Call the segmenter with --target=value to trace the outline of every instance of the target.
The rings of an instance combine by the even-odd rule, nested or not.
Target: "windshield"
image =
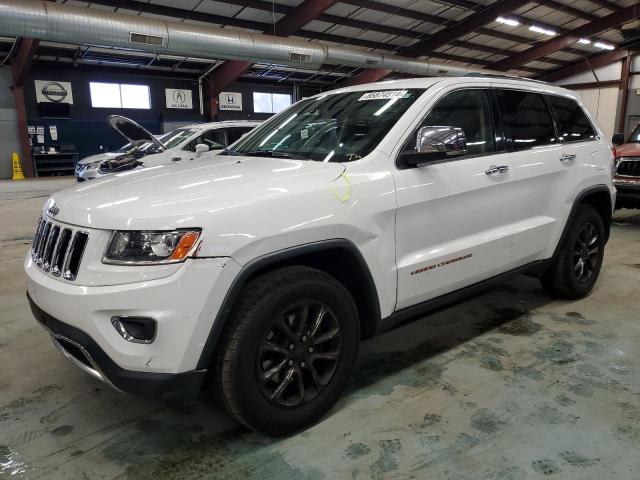
[[[199,129],[191,128],[180,128],[172,131],[166,134],[160,141],[164,144],[166,148],[171,148],[175,147],[179,145],[185,140],[195,133],[199,131]]]
[[[635,128],[632,132],[629,138],[628,143],[640,143],[640,124],[635,127]]]
[[[337,162],[345,162],[357,160],[369,154],[380,142],[397,121],[425,90],[421,89],[405,89],[401,90],[379,90],[329,94],[300,101],[280,114],[263,126],[256,128],[224,154],[256,156],[267,156]]]

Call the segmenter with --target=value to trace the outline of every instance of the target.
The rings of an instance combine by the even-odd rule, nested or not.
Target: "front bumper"
[[[188,259],[176,272],[166,277],[117,285],[87,286],[62,281],[43,272],[27,255],[25,262],[28,293],[36,318],[59,340],[74,342],[87,351],[90,359],[81,368],[96,377],[100,374],[104,380],[125,391],[133,390],[126,378],[150,375],[164,378],[168,375],[190,376],[197,375],[198,363],[218,310],[229,287],[240,269],[239,264],[229,258]],[[153,318],[158,326],[153,343],[144,344],[128,342],[118,333],[110,321],[113,316],[136,316]],[[135,271],[145,267],[128,267]],[[95,372],[86,369],[91,367]]]
[[[614,178],[614,185],[617,191],[616,208],[640,208],[640,179],[628,179]]]
[[[27,294],[30,306],[35,319],[46,329],[50,332],[56,348],[72,363],[95,378],[104,382],[116,389],[128,393],[156,398],[172,403],[185,403],[195,399],[200,390],[207,370],[195,370],[177,374],[141,372],[126,370],[117,365],[91,337],[81,330],[60,321],[47,313],[34,303],[31,297]]]

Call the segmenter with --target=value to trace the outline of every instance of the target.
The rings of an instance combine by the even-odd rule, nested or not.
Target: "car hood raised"
[[[131,143],[135,145],[151,142],[161,149],[165,148],[163,144],[156,137],[143,127],[129,118],[118,115],[109,115],[107,118],[107,123],[115,130]]]
[[[46,203],[43,211],[45,215],[55,204],[58,212],[55,219],[65,223],[91,228],[132,230],[137,229],[165,229],[198,227],[207,221],[208,213],[219,212],[232,207],[266,201],[275,195],[285,195],[294,191],[310,191],[321,188],[339,177],[344,171],[343,164],[272,158],[238,157],[218,156],[215,161],[193,162],[161,165],[109,175],[87,184],[79,184],[55,193]]]

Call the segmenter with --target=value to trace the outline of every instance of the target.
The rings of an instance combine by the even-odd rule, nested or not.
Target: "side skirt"
[[[480,282],[412,306],[404,308],[381,320],[376,331],[377,336],[409,322],[422,318],[427,314],[433,313],[446,307],[478,295],[485,291],[501,284],[513,277],[523,274],[533,276],[538,276],[545,271],[551,260],[539,260],[487,279]]]

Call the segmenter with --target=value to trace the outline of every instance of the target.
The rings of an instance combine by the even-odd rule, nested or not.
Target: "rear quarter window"
[[[597,134],[591,123],[583,110],[575,100],[568,98],[550,95],[546,98],[548,98],[556,117],[560,139],[565,142],[580,141],[587,141],[596,139]]]

